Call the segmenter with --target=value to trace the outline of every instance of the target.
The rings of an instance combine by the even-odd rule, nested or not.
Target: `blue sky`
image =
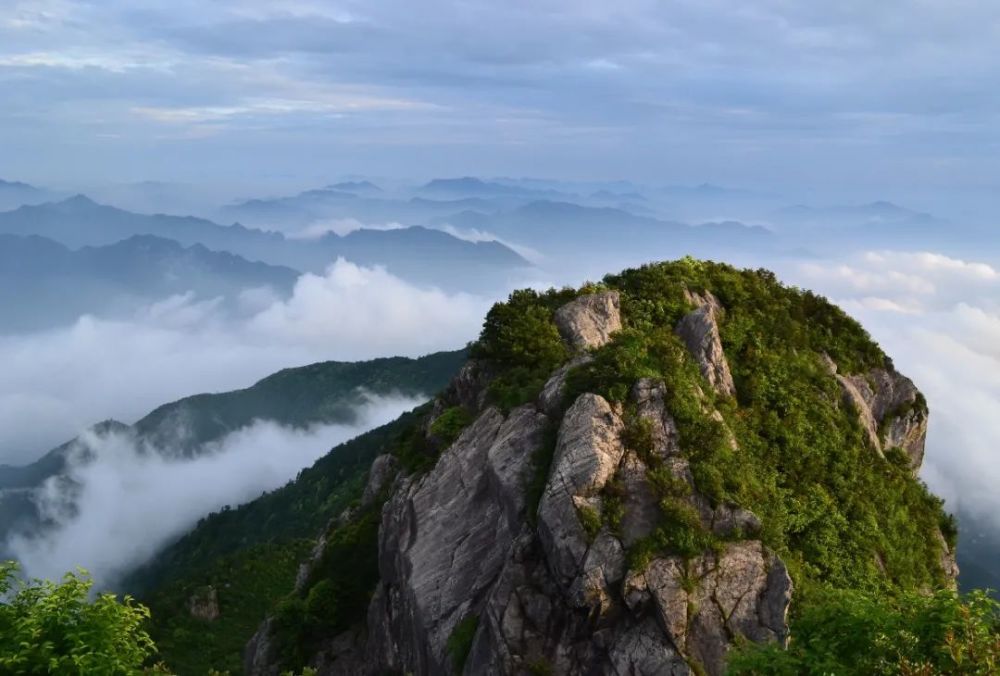
[[[350,173],[423,177],[472,173],[594,179],[626,178],[659,183],[707,181],[767,189],[783,186],[800,193],[834,191],[868,197],[880,194],[991,190],[996,183],[1000,73],[1000,4],[962,0],[799,2],[788,0],[643,0],[370,1],[6,0],[0,13],[0,176],[52,182],[92,180],[285,180],[304,183]]]

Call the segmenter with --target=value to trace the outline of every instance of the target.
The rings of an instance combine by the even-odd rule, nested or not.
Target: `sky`
[[[764,188],[831,200],[841,196],[904,199],[939,192],[959,200],[988,194],[997,186],[1000,76],[1000,4],[968,0],[847,0],[830,4],[784,0],[567,0],[422,2],[419,12],[402,0],[233,0],[4,0],[0,18],[0,177],[70,185],[88,181],[175,180],[310,184],[341,173],[402,176],[526,174],[573,179],[629,179],[660,183],[700,181]]]

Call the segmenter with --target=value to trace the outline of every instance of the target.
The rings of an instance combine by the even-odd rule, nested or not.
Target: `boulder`
[[[624,453],[621,437],[624,424],[605,399],[595,394],[584,394],[579,397],[566,413],[561,424],[550,475],[539,505],[538,520],[539,536],[556,579],[568,589],[580,573],[589,545],[588,535],[578,516],[579,499],[594,498],[616,471]]]
[[[380,533],[380,581],[369,614],[369,635],[380,638],[368,644],[383,646],[369,656],[369,661],[389,671],[402,670],[420,673],[446,673],[450,664],[446,643],[454,627],[467,616],[477,613],[506,559],[524,515],[524,485],[532,460],[532,452],[540,446],[548,419],[530,406],[517,409],[506,417],[496,408],[488,408],[466,429],[426,476],[403,483],[384,508]]]
[[[869,443],[881,456],[889,448],[898,448],[905,453],[914,472],[919,470],[924,456],[928,422],[926,404],[912,381],[894,370],[881,368],[855,375],[836,375],[845,399],[857,412]]]
[[[726,654],[733,638],[740,637],[757,642],[773,641],[784,645],[788,637],[787,612],[791,600],[792,582],[785,565],[757,540],[728,543],[721,554],[708,553],[688,561],[675,557],[654,560],[645,571],[641,585],[632,579],[633,590],[643,586],[652,598],[668,637],[681,654],[711,676],[725,674]]]
[[[649,422],[652,439],[652,452],[654,456],[663,459],[680,453],[679,432],[676,423],[667,410],[665,402],[666,389],[663,383],[649,378],[643,378],[636,382],[631,391],[631,399],[635,403],[637,415]]]
[[[620,295],[616,290],[582,296],[558,309],[554,317],[556,325],[564,340],[576,350],[596,349],[608,343],[614,333],[622,328],[620,309]]]

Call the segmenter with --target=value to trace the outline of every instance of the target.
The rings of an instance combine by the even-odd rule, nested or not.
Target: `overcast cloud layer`
[[[754,186],[780,192],[839,193],[921,202],[933,191],[980,192],[996,186],[998,126],[996,118],[1000,49],[1000,5],[959,0],[793,3],[782,0],[625,0],[613,3],[572,0],[521,2],[428,0],[419,9],[398,0],[322,0],[205,2],[192,0],[11,0],[0,18],[0,86],[6,94],[0,116],[0,175],[79,183],[85,180],[150,178],[288,181],[309,184],[337,172],[400,175],[532,173],[562,178],[638,178],[661,182],[706,180]]]

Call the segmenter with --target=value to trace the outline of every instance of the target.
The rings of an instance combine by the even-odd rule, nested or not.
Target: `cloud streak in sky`
[[[991,65],[1000,57],[1000,9],[989,3],[820,3],[628,0],[613,4],[553,0],[537,3],[431,0],[417,17],[399,0],[273,3],[256,0],[209,4],[185,0],[133,3],[122,0],[16,0],[0,21],[0,83],[9,95],[0,114],[0,137],[5,149],[0,172],[49,178],[59,166],[64,179],[132,177],[138,172],[175,180],[214,173],[229,177],[264,170],[258,158],[267,154],[266,172],[279,175],[345,172],[399,174],[520,173],[527,166],[535,173],[568,177],[696,180],[867,192],[872,183],[900,191],[980,186],[997,168],[993,96],[1000,77]]]

